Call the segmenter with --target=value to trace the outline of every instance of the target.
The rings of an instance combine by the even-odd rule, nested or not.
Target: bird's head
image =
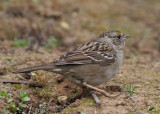
[[[110,30],[105,32],[101,34],[100,34],[99,38],[104,38],[104,39],[112,41],[112,42],[115,46],[119,47],[119,48],[123,46],[124,48],[125,44],[125,39],[127,39],[131,37],[132,36],[123,33],[118,30]]]

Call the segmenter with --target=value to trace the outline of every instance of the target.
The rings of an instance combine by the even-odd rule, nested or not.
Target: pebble
[[[61,104],[63,104],[67,102],[68,97],[66,96],[59,96],[58,98],[58,102]]]

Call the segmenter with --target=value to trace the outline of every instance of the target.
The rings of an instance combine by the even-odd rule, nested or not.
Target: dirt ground
[[[11,94],[17,106],[20,101],[19,91],[27,92],[30,99],[30,101],[24,103],[28,106],[21,112],[35,114],[42,113],[80,114],[148,114],[160,114],[160,37],[160,26],[159,22],[160,16],[160,0],[125,0],[121,1],[111,0],[83,0],[79,1],[75,0],[26,0],[1,0],[0,5],[0,80],[13,81],[20,81],[24,84],[14,83],[0,83],[0,91],[5,90]],[[95,38],[100,34],[100,33],[110,29],[116,29],[133,36],[126,43],[125,55],[123,63],[117,75],[112,80],[97,87],[103,89],[112,94],[117,94],[121,93],[117,98],[108,98],[100,94],[98,96],[101,102],[101,106],[97,106],[90,95],[80,87],[73,84],[64,79],[63,77],[54,73],[43,71],[37,71],[30,77],[23,74],[16,75],[18,74],[11,73],[16,69],[34,65],[52,62],[55,59],[85,42]],[[4,99],[0,98],[0,113],[2,113],[2,109],[7,105]],[[135,87],[135,91],[129,96],[126,87],[131,86]],[[63,97],[67,97],[67,100],[64,99],[64,104],[58,99]],[[43,103],[47,104],[40,107]],[[25,85],[24,82],[30,82]],[[10,107],[9,110],[13,110]]]

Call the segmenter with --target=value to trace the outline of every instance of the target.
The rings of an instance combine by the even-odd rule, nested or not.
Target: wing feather
[[[101,42],[95,41],[94,40],[89,42],[85,44],[84,44],[75,50],[72,51],[62,56],[58,59],[53,62],[55,65],[59,65],[76,64],[96,64],[105,65],[109,65],[115,62],[116,58],[116,57],[115,53],[112,52],[114,52],[113,48],[112,48],[108,45],[105,44]]]

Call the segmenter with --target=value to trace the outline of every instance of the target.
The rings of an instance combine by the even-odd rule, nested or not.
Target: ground
[[[20,101],[19,91],[27,92],[30,100],[23,103],[27,105],[21,112],[29,113],[53,113],[72,114],[76,113],[85,114],[124,114],[122,113],[133,114],[138,113],[143,114],[147,113],[156,114],[160,113],[160,51],[160,43],[159,32],[160,26],[159,22],[160,2],[157,0],[145,0],[137,1],[125,0],[121,1],[111,0],[103,0],[99,1],[93,0],[84,0],[80,1],[72,0],[68,1],[62,0],[45,0],[27,0],[27,2],[20,0],[2,0],[0,6],[0,56],[0,80],[30,82],[26,84],[12,83],[0,83],[0,91],[7,90],[7,92],[12,94],[11,96],[17,107]],[[97,106],[90,95],[80,87],[73,84],[64,79],[63,76],[44,71],[36,71],[31,77],[21,74],[17,75],[12,72],[16,69],[34,65],[52,62],[55,59],[85,42],[95,38],[102,32],[109,29],[117,29],[125,33],[132,35],[132,38],[127,41],[126,44],[124,60],[119,72],[114,78],[105,84],[98,86],[99,88],[103,89],[112,94],[121,94],[115,98],[108,98],[100,94],[98,96],[101,102],[101,106]],[[2,109],[8,105],[4,98],[0,98],[0,113]],[[7,110],[14,112],[11,107]]]

